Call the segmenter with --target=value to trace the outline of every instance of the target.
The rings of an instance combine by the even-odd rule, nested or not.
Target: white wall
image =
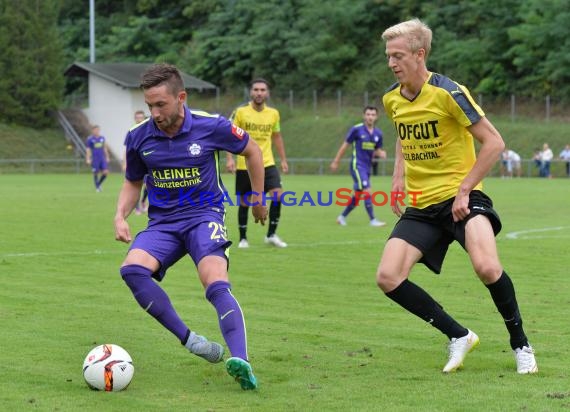
[[[113,155],[118,159],[122,159],[124,151],[124,139],[128,131],[134,123],[134,112],[137,110],[143,110],[148,114],[142,92],[138,89],[128,89],[115,84],[92,73],[89,73],[89,107],[83,111],[87,116],[92,124],[96,124],[100,126],[102,135],[106,137],[108,146]]]

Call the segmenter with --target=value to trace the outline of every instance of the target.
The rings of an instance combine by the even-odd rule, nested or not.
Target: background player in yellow
[[[266,104],[269,97],[269,83],[265,79],[257,78],[250,83],[250,101],[245,105],[239,107],[232,113],[230,120],[249,134],[260,147],[262,151],[265,170],[265,185],[264,190],[267,194],[267,198],[271,200],[269,208],[269,223],[265,243],[282,248],[288,246],[276,233],[281,213],[281,196],[283,192],[280,175],[275,163],[272,148],[274,143],[280,159],[282,173],[288,173],[288,167],[284,145],[280,128],[280,116],[278,111]],[[236,174],[236,194],[240,196],[240,205],[238,209],[238,221],[240,237],[238,248],[248,248],[247,231],[248,209],[251,203],[248,195],[251,191],[250,181],[246,168],[245,158],[237,155],[237,163],[231,153],[227,153],[226,160],[227,170]]]
[[[377,272],[377,283],[386,296],[439,330],[449,338],[449,359],[442,372],[453,372],[462,366],[465,356],[479,344],[478,335],[456,322],[426,291],[408,280],[412,268],[418,261],[439,274],[449,244],[456,239],[467,252],[475,272],[488,289],[509,333],[518,373],[523,374],[537,373],[538,369],[533,350],[523,329],[523,324],[512,281],[504,270],[498,257],[495,236],[501,229],[501,223],[490,198],[482,192],[482,180],[496,162],[505,146],[501,136],[472,98],[466,88],[444,76],[427,70],[426,63],[431,47],[432,32],[429,27],[416,18],[388,28],[381,36],[385,42],[389,67],[398,80],[385,94],[383,100],[386,113],[396,127],[396,143],[395,164],[392,185],[392,191],[420,190],[417,207],[407,207],[404,214],[397,203],[391,209],[400,218],[387,241]],[[480,144],[479,157],[475,155],[473,136]]]

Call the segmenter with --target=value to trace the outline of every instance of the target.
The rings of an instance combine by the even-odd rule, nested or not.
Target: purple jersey
[[[86,141],[86,146],[91,150],[93,162],[98,161],[105,159],[105,153],[104,149],[105,143],[105,136],[96,136],[90,135]]]
[[[185,106],[184,123],[176,136],[170,138],[158,129],[153,120],[144,122],[134,127],[128,132],[126,140],[126,179],[133,181],[140,181],[147,175],[146,182],[150,206],[149,211],[150,225],[158,223],[174,222],[198,217],[211,212],[223,213],[226,191],[221,180],[219,165],[219,150],[223,150],[236,154],[243,152],[249,140],[249,135],[222,116],[214,115],[199,111],[192,111]]]
[[[381,131],[377,128],[373,129],[371,134],[364,123],[359,123],[351,128],[347,134],[345,142],[352,145],[352,150],[351,169],[353,170],[359,168],[368,170],[371,166],[374,151],[377,149],[382,148],[383,142],[383,136]]]

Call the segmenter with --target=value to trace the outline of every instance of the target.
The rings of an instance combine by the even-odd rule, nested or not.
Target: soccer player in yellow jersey
[[[274,108],[267,106],[266,102],[269,96],[269,84],[265,79],[257,78],[250,83],[250,102],[246,105],[239,107],[232,113],[230,120],[239,127],[245,130],[261,148],[265,167],[265,188],[266,198],[271,200],[269,211],[269,223],[265,243],[281,248],[288,246],[276,233],[281,213],[281,197],[283,192],[280,175],[275,163],[272,148],[272,143],[276,147],[280,160],[282,173],[288,173],[288,167],[284,145],[280,128],[280,116],[278,111]],[[240,237],[238,248],[248,248],[247,229],[248,209],[251,204],[251,187],[244,156],[237,156],[237,163],[230,152],[226,154],[226,166],[229,172],[236,173],[236,192],[240,197],[240,205],[238,211],[238,221]]]
[[[388,297],[408,311],[434,326],[449,338],[449,359],[442,372],[453,372],[462,366],[465,356],[480,343],[477,335],[457,322],[424,290],[408,279],[414,264],[421,262],[434,272],[439,274],[449,244],[456,239],[467,252],[475,272],[488,289],[510,335],[510,345],[514,352],[518,374],[536,373],[538,369],[533,350],[525,334],[513,284],[500,262],[497,251],[495,236],[501,229],[501,223],[490,198],[483,193],[481,181],[497,160],[504,147],[503,139],[472,98],[466,88],[444,76],[427,70],[426,63],[431,47],[432,32],[429,27],[416,18],[388,28],[382,33],[389,66],[398,81],[384,94],[383,101],[386,113],[395,126],[397,134],[395,164],[392,185],[392,191],[421,191],[416,207],[407,207],[403,213],[397,203],[392,206],[393,212],[400,218],[387,241],[377,272],[377,284]],[[481,144],[479,154],[476,158],[473,137]]]

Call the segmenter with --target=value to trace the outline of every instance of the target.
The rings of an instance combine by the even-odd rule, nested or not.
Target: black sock
[[[100,178],[98,182],[97,181],[97,186],[100,187],[103,181],[106,179],[107,175],[103,174]]]
[[[238,209],[238,223],[240,236],[240,240],[245,239],[246,239],[247,224],[248,218],[248,213],[249,207],[247,206],[242,206],[240,205]]]
[[[276,201],[272,201],[270,205],[269,212],[269,222],[267,236],[268,237],[272,236],[276,231],[278,223],[279,223],[281,206],[281,202]]]
[[[93,174],[94,184],[97,189],[99,187],[98,182],[98,176],[97,174]]]
[[[520,314],[513,284],[509,276],[503,271],[501,277],[494,283],[486,286],[489,290],[496,307],[503,318],[505,324],[510,336],[510,344],[512,349],[528,346],[528,340],[523,329],[523,322]]]
[[[427,322],[447,336],[449,339],[462,337],[468,335],[468,330],[460,325],[450,316],[444,311],[442,306],[420,287],[406,279],[396,288],[390,292],[384,294],[388,297],[410,312]]]

